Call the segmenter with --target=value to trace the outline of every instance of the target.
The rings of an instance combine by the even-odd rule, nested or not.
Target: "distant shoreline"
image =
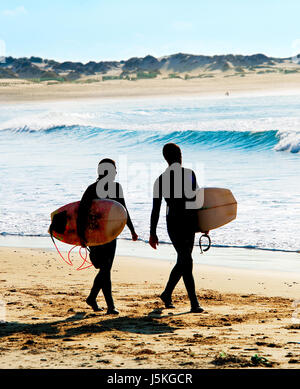
[[[153,79],[132,81],[122,80],[95,81],[87,83],[83,80],[80,82],[57,82],[55,83],[46,81],[38,83],[26,80],[0,79],[0,103],[37,102],[89,99],[107,99],[174,97],[178,96],[186,97],[190,96],[209,97],[230,97],[266,95],[275,94],[295,94],[300,93],[300,73],[288,74],[277,74],[273,73],[265,74],[250,74],[243,77],[236,76],[226,77],[221,73],[211,78],[179,79]]]
[[[27,248],[29,241],[30,243],[37,242],[33,246],[37,248],[53,248],[53,244],[50,239],[50,235],[43,234],[39,235],[18,235],[2,233],[0,235],[0,247],[14,247]],[[300,250],[294,250],[275,248],[262,247],[250,246],[242,246],[210,244],[212,249],[228,249],[232,250],[239,249],[237,250],[262,251],[272,253],[283,253],[300,254]],[[171,242],[164,241],[160,241],[160,245],[163,247],[172,247]],[[119,237],[118,239],[122,242],[126,243],[131,242],[131,238]],[[143,239],[139,239],[137,244],[144,244],[148,245],[148,241]],[[196,239],[193,247],[196,248],[199,246]],[[48,244],[45,244],[46,240],[49,240]],[[198,239],[201,234],[198,235]],[[65,246],[66,249],[69,246]]]
[[[259,271],[268,272],[276,274],[281,272],[287,275],[300,271],[299,264],[300,253],[295,251],[273,250],[256,248],[236,247],[222,247],[214,246],[206,253],[201,255],[199,247],[195,244],[193,251],[193,255],[195,264],[209,266],[247,271]],[[147,242],[140,240],[134,244],[130,239],[122,238],[118,238],[118,242],[117,255],[130,257],[134,258],[139,257],[148,260],[167,262],[176,261],[176,254],[171,244],[162,241],[158,250],[154,251]],[[54,252],[59,260],[59,257],[53,244],[50,237],[22,236],[0,236],[0,249],[13,248],[43,250]],[[72,246],[56,241],[60,250],[65,256]],[[256,260],[253,267],[253,260]]]

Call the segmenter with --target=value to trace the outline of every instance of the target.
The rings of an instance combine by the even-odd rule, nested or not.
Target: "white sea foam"
[[[41,236],[47,235],[50,212],[66,203],[78,200],[86,188],[95,178],[99,158],[110,157],[121,163],[123,155],[127,156],[129,167],[127,180],[129,184],[125,194],[129,209],[140,237],[148,240],[151,200],[147,195],[153,184],[150,180],[151,175],[134,172],[137,166],[163,162],[161,152],[162,144],[171,141],[177,142],[183,149],[184,162],[199,162],[204,164],[205,186],[229,187],[238,200],[238,217],[236,221],[211,233],[214,245],[293,250],[300,250],[298,235],[300,228],[299,174],[300,170],[299,148],[300,138],[299,98],[283,96],[251,99],[209,100],[186,99],[167,101],[138,101],[111,103],[92,102],[63,104],[35,104],[0,106],[0,209],[0,234],[30,235]],[[161,241],[168,241],[164,219],[161,215],[158,231]],[[119,170],[119,178],[125,189],[126,183]],[[129,237],[129,232],[125,229],[121,237]]]
[[[64,126],[85,125],[95,125],[93,118],[96,116],[92,113],[70,112],[50,111],[49,112],[45,112],[30,114],[26,114],[20,115],[11,119],[0,122],[0,130],[9,130],[15,132],[24,130],[37,132],[46,130],[52,128]]]
[[[281,132],[279,133],[280,139],[278,143],[274,148],[277,151],[287,151],[293,153],[299,153],[300,151],[300,131],[294,131],[290,132]]]

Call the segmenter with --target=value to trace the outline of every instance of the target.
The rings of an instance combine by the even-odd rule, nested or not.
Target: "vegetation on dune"
[[[155,72],[150,72],[138,71],[137,74],[137,79],[151,79],[156,78],[158,74],[159,74],[161,73],[157,71]]]
[[[122,77],[118,76],[106,75],[108,76],[102,76],[102,81],[118,80],[123,79]]]
[[[135,81],[141,79],[153,79],[157,77],[160,73],[159,71],[137,71],[136,73],[132,72],[123,71],[120,75],[110,75],[104,76],[102,77],[102,81],[115,80],[124,80]]]
[[[52,81],[61,82],[69,81],[64,77],[43,77],[39,78],[34,78],[27,80],[29,81],[37,83],[48,81]]]
[[[177,78],[182,79],[182,77],[177,73],[170,73],[168,76],[168,78],[172,79]]]

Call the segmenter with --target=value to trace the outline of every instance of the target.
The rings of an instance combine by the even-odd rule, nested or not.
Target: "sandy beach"
[[[84,303],[97,271],[93,268],[79,271],[63,262],[53,250],[30,247],[26,248],[14,247],[0,247],[1,264],[0,279],[0,299],[2,312],[0,358],[1,368],[49,369],[117,369],[172,368],[176,369],[255,368],[300,368],[300,320],[297,316],[295,301],[300,299],[300,272],[267,271],[259,268],[255,270],[198,264],[193,265],[198,296],[205,311],[201,314],[190,314],[187,296],[182,280],[177,287],[173,298],[176,309],[164,310],[159,298],[174,263],[174,256],[169,260],[152,259],[142,254],[118,255],[115,260],[112,275],[114,297],[120,316],[108,316],[103,312],[95,313]],[[87,83],[35,83],[22,80],[0,80],[0,103],[14,103],[97,98],[102,99],[160,96],[223,96],[229,91],[229,96],[292,93],[299,93],[300,74],[255,74],[244,77],[230,77],[216,76],[212,78],[187,80],[177,79],[140,80],[133,82],[123,80]],[[212,249],[209,254],[213,259],[216,252],[220,258],[259,261],[269,260],[274,253],[267,254],[258,250],[245,250]],[[100,306],[105,307],[102,294],[97,301]],[[288,259],[285,253],[276,253],[284,260]]]
[[[299,368],[300,359],[299,324],[293,303],[300,295],[300,277],[298,273],[261,271],[195,264],[194,272],[198,296],[205,311],[201,314],[190,314],[188,301],[182,280],[175,289],[174,298],[175,309],[169,310],[164,309],[158,297],[164,286],[174,262],[149,258],[116,256],[112,273],[113,291],[116,305],[120,312],[119,316],[106,315],[105,311],[95,313],[86,305],[85,300],[97,270],[93,268],[80,271],[75,270],[82,263],[76,253],[72,256],[74,267],[63,262],[55,251],[47,249],[0,247],[1,264],[0,285],[2,305],[2,321],[0,328],[1,341],[0,356],[1,368],[82,369],[104,369],[126,368],[133,369],[156,368],[196,369],[235,368]],[[98,299],[99,306],[106,307],[101,293]],[[258,258],[264,252],[255,251]],[[225,249],[219,249],[219,256]]]
[[[83,79],[79,82],[74,83],[68,82],[43,82],[37,83],[26,80],[0,79],[0,102],[7,103],[39,101],[46,101],[82,99],[140,98],[144,97],[165,96],[170,97],[183,96],[223,97],[227,91],[230,96],[243,96],[262,95],[288,93],[299,93],[300,83],[300,73],[286,74],[271,73],[267,74],[248,74],[243,77],[236,75],[226,76],[221,72],[210,78],[202,78],[185,80],[183,79],[167,79],[159,78],[151,80],[140,80],[136,81],[118,80],[114,80],[102,82],[96,78],[91,80],[94,82],[88,82]]]
[[[0,9],[0,149],[0,373],[3,382],[24,381],[61,384],[61,377],[88,385],[120,384],[130,387],[161,387],[165,384],[202,385],[220,378],[222,389],[227,378],[231,389],[234,383],[260,385],[262,376],[277,379],[282,375],[300,376],[300,199],[299,184],[300,162],[300,71],[299,1],[221,2],[132,1],[18,2],[3,0]],[[93,252],[101,273],[89,261],[89,250],[71,244],[112,244]],[[191,273],[191,248],[193,244],[193,273],[198,301],[203,310],[198,308]],[[115,200],[121,204],[93,203],[96,198]],[[103,285],[107,302],[101,289],[95,305],[96,287]],[[169,302],[170,291],[181,275]],[[112,301],[109,288],[112,282]]]

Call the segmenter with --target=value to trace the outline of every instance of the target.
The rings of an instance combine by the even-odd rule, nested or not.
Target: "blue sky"
[[[289,57],[300,51],[300,30],[299,26],[300,0],[205,0],[59,0],[23,0],[0,0],[0,40],[2,40],[2,52],[5,43],[5,55],[18,57],[35,55],[50,59],[79,61],[86,62],[90,60],[118,60],[150,54],[158,57],[179,52],[210,55],[219,54],[247,54],[262,53],[277,57]]]

